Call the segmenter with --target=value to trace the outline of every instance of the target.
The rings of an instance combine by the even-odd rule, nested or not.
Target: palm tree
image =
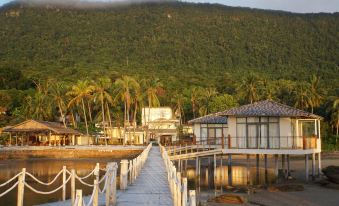
[[[309,92],[310,98],[310,102],[311,112],[313,113],[314,108],[319,107],[321,103],[322,99],[322,97],[319,91],[319,86],[320,78],[318,76],[314,75],[312,75],[310,85]]]
[[[127,123],[130,124],[130,107],[132,102],[131,93],[138,88],[139,88],[139,85],[133,77],[127,76],[122,76],[122,77],[116,80],[115,83],[116,88],[117,86],[115,93],[117,94],[115,98],[115,100],[119,100],[119,99],[124,102],[124,134],[126,134],[126,125]],[[125,144],[125,137],[123,143]]]
[[[303,83],[299,84],[298,84],[292,93],[293,93],[294,97],[294,107],[298,108],[303,110],[310,107],[311,103],[310,104],[309,90],[306,88],[308,87],[307,84]]]
[[[159,107],[160,105],[160,103],[158,97],[157,97],[159,89],[163,87],[163,86],[159,79],[157,78],[152,78],[145,84],[147,84],[147,88],[146,93],[147,91],[148,109],[149,109],[148,116],[148,121],[150,121],[150,111],[151,107]]]
[[[190,93],[190,99],[192,107],[193,118],[196,118],[196,106],[197,100],[199,93],[199,88],[195,87],[192,87]]]
[[[185,98],[182,93],[177,92],[176,91],[171,99],[171,102],[174,103],[174,109],[179,116],[180,122],[180,126],[183,122],[182,117],[184,117],[184,112],[183,107],[185,100]]]
[[[240,92],[240,93],[244,94],[246,100],[251,103],[251,104],[259,99],[257,92],[259,85],[261,82],[259,78],[255,75],[254,74],[250,74],[243,79],[238,89]]]
[[[217,88],[211,87],[204,89],[200,91],[202,93],[198,96],[200,97],[199,102],[200,100],[201,105],[199,109],[199,113],[201,117],[202,116],[206,115],[210,113],[210,105],[212,98],[216,96],[218,93],[216,89]]]
[[[65,116],[67,107],[65,103],[65,98],[66,89],[64,83],[60,82],[53,82],[51,86],[50,85],[50,90],[51,96],[52,96],[55,103],[56,103],[64,125],[64,127],[67,127],[65,119]]]
[[[108,103],[113,104],[113,99],[109,92],[108,91],[112,84],[110,79],[106,77],[101,77],[95,82],[94,89],[94,97],[95,101],[97,98],[101,104],[102,118],[102,122],[104,135],[106,134],[105,131],[105,102]],[[106,146],[107,144],[107,138],[106,140]],[[107,104],[107,108],[108,110],[108,106]],[[109,110],[108,111],[109,113]]]
[[[86,134],[89,135],[88,128],[88,126],[86,112],[84,100],[90,96],[94,89],[94,88],[90,83],[88,80],[78,80],[77,84],[72,86],[70,92],[69,90],[66,94],[72,98],[68,104],[68,108],[69,108],[75,105],[82,105],[84,119],[85,121],[86,130]],[[88,139],[88,143],[89,145],[89,141]]]

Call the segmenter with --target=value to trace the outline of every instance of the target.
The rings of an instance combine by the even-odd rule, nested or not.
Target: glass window
[[[259,118],[257,117],[248,117],[247,120],[247,122],[253,123],[254,122],[259,122]]]
[[[246,118],[237,118],[237,123],[246,123]]]
[[[268,122],[268,117],[261,117],[261,122]]]
[[[279,118],[277,117],[269,117],[269,122],[278,122],[279,120]]]
[[[246,137],[246,125],[244,124],[237,124],[237,129],[236,127],[237,131],[237,137]]]

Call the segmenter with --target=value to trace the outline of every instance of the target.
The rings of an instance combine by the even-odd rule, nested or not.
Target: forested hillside
[[[32,82],[52,79],[72,84],[81,79],[94,80],[104,75],[110,78],[112,82],[124,75],[132,76],[137,79],[159,78],[162,83],[162,91],[159,96],[161,105],[178,104],[177,100],[172,100],[175,94],[183,94],[183,112],[186,120],[195,116],[192,106],[191,87],[215,88],[215,109],[207,108],[200,115],[224,108],[220,105],[232,98],[232,105],[268,98],[317,113],[326,117],[329,131],[336,127],[335,111],[339,114],[338,107],[333,107],[334,101],[338,99],[339,77],[339,14],[295,14],[286,12],[270,11],[228,7],[219,5],[180,3],[152,3],[96,9],[69,9],[52,6],[32,7],[16,3],[4,6],[0,10],[0,87],[3,91],[2,99],[10,99],[9,103],[2,105],[11,122],[14,118],[12,113],[18,112],[25,96],[34,94],[36,87]],[[310,98],[308,94],[314,92],[313,86],[319,96],[319,102],[315,103],[305,99]],[[250,94],[254,86],[256,94]],[[210,100],[205,100],[208,108]]]

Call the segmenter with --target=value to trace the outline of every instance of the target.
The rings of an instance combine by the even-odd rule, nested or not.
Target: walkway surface
[[[122,192],[122,191],[118,194],[117,201],[117,206],[124,206],[147,205],[151,206],[166,205],[173,205],[171,194],[169,187],[165,165],[160,153],[160,148],[153,146],[149,153],[148,158],[140,174],[136,180],[133,184],[128,186],[126,191]]]

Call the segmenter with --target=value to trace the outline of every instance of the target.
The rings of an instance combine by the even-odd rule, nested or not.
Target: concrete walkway
[[[152,149],[150,150],[148,158],[140,174],[136,180],[133,184],[128,186],[126,191],[122,191],[118,194],[117,201],[117,206],[126,206],[145,205],[149,206],[168,205],[173,205],[171,194],[169,187],[165,165],[161,156],[159,147],[152,147]]]

